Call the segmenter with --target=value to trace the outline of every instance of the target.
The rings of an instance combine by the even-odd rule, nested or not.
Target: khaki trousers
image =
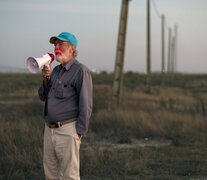
[[[80,180],[79,171],[79,151],[81,140],[80,140],[76,131],[75,124],[77,122],[72,122],[67,124],[66,124],[61,127],[57,128],[50,128],[45,124],[44,140],[43,157],[43,163],[45,175],[46,180]]]

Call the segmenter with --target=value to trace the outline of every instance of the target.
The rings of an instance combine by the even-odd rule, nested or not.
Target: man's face
[[[56,57],[56,60],[62,64],[64,67],[73,57],[73,52],[75,49],[74,45],[72,45],[68,42],[66,41],[62,41],[58,39],[55,42],[54,47],[55,45],[55,49],[54,49]]]

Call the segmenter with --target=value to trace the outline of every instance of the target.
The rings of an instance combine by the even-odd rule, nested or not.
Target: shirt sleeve
[[[44,81],[43,81],[40,86],[39,91],[38,89],[38,93],[40,100],[45,101],[46,95],[45,94]],[[52,72],[51,76],[49,80],[49,84],[51,84],[51,82],[54,77],[57,70],[57,66]]]
[[[88,130],[90,116],[91,116],[92,109],[93,103],[93,99],[92,95],[93,91],[92,86],[92,80],[90,72],[86,67],[82,67],[84,68],[81,68],[78,74],[78,78],[76,80],[77,89],[78,97],[79,105],[78,103],[79,109],[79,111],[78,120],[76,124],[76,127],[77,133],[82,135],[85,136]]]
[[[41,84],[39,89],[38,92],[39,97],[41,101],[44,101],[45,99],[45,92],[43,84],[45,82],[41,82],[43,83]]]

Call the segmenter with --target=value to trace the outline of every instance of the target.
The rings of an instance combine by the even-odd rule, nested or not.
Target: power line
[[[161,19],[161,14],[158,9],[156,4],[155,0],[152,0],[152,3],[154,10],[158,17],[159,18]],[[165,26],[168,30],[169,28],[168,23],[165,17]]]
[[[160,17],[161,19],[161,15],[158,9],[154,0],[152,0],[153,7],[159,19]]]

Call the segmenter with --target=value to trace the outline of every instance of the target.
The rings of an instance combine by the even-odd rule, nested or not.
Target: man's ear
[[[72,45],[72,50],[75,51],[75,47],[76,46]]]

